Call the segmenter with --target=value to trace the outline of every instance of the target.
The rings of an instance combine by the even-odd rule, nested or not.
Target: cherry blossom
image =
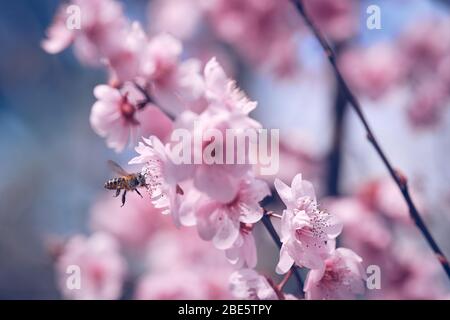
[[[57,53],[63,50],[73,42],[75,46],[75,51],[80,60],[91,65],[99,64],[103,58],[107,59],[121,53],[123,50],[122,36],[127,28],[127,21],[123,15],[122,8],[119,2],[112,0],[72,0],[69,4],[78,6],[81,14],[80,20],[81,24],[79,29],[75,28],[71,29],[67,27],[67,21],[69,17],[66,11],[69,5],[65,5],[60,8],[54,22],[48,31],[48,38],[42,42],[43,48],[50,53]]]
[[[252,269],[243,269],[236,271],[230,276],[230,289],[234,297],[239,299],[252,300],[278,300],[278,296],[273,288],[269,283],[265,277],[259,274]]]
[[[93,231],[99,231],[108,233],[118,240],[123,247],[133,250],[142,250],[157,231],[162,228],[169,229],[172,224],[166,219],[161,218],[158,210],[146,201],[142,201],[141,197],[135,193],[129,193],[127,196],[127,205],[123,207],[118,206],[115,198],[109,195],[99,198],[91,209],[90,226]]]
[[[323,268],[309,271],[305,284],[306,299],[350,299],[355,297],[364,293],[365,289],[365,281],[366,275],[365,271],[362,267],[362,258],[349,249],[343,248],[339,248],[334,251],[330,257],[325,260],[325,264]]]
[[[58,275],[60,288],[65,297],[73,299],[116,299],[120,297],[122,286],[127,268],[126,263],[120,254],[118,245],[112,237],[105,233],[95,233],[88,238],[81,235],[77,235],[70,239],[63,249],[62,253],[58,259],[56,264]],[[68,283],[70,274],[66,273],[70,266],[76,266],[80,268],[80,289],[71,288]],[[73,276],[77,276],[74,272]]]
[[[257,261],[257,254],[255,240],[253,235],[251,232],[251,226],[241,224],[240,232],[238,237],[234,243],[233,243],[232,247],[226,250],[226,256],[229,262],[236,265],[237,268],[245,267],[252,268],[256,267]]]
[[[298,265],[313,269],[323,269],[324,261],[334,249],[334,239],[341,233],[342,225],[335,216],[319,209],[316,199],[314,189],[312,185],[309,181],[303,180],[300,173],[294,177],[290,188],[277,178],[274,184],[279,195],[287,208],[283,212],[281,223],[281,240],[283,244],[280,253],[280,259],[277,268],[277,272],[281,273],[285,273],[290,269],[294,262]]]
[[[193,0],[155,0],[150,3],[149,10],[149,19],[150,23],[149,28],[156,33],[163,32],[169,33],[182,40],[187,40],[195,35],[195,33],[201,22],[204,6],[203,1]]]
[[[249,1],[231,0],[219,0],[204,5],[208,20],[216,34],[220,39],[228,43],[247,61],[264,69],[268,69],[281,76],[292,74],[297,64],[295,47],[296,43],[292,26],[297,24],[293,18],[291,4],[286,0],[253,0]]]
[[[147,269],[145,274],[140,278],[135,293],[135,297],[141,299],[227,299],[231,297],[228,291],[228,279],[232,269],[231,265],[227,262],[223,255],[209,243],[199,239],[194,229],[187,228],[179,229],[174,228],[161,230],[153,236],[147,249],[146,263]]]
[[[171,272],[165,273],[151,273],[140,279],[135,294],[135,298],[139,300],[199,300],[208,298],[207,292],[202,284],[202,278],[186,270],[186,271]]]
[[[94,94],[98,100],[93,106],[90,117],[91,126],[98,135],[105,137],[108,146],[118,152],[122,151],[130,140],[132,141],[143,135],[147,136],[154,134],[164,139],[170,131],[172,126],[170,119],[155,106],[151,105],[147,105],[139,109],[132,102],[127,94],[123,95],[118,89],[105,85],[100,85],[95,87]]]
[[[195,188],[204,193],[213,199],[225,203],[229,203],[236,197],[242,177],[252,168],[248,160],[241,164],[237,164],[236,141],[240,135],[244,136],[246,134],[245,130],[255,130],[254,126],[256,122],[243,113],[232,113],[226,110],[215,108],[209,108],[199,115],[189,112],[184,112],[179,118],[175,124],[175,128],[182,128],[190,132],[190,136],[202,142],[202,144],[192,144],[192,155],[198,154],[200,159],[200,163],[196,164],[194,158],[192,162],[193,164],[184,168],[184,178],[192,178]],[[233,152],[234,160],[234,164],[226,163],[227,156],[227,152]],[[207,136],[211,131],[215,133],[220,132],[222,140],[215,140],[215,136]],[[237,138],[227,139],[226,131],[230,129]],[[249,159],[249,148],[245,148],[244,153],[245,160]],[[208,162],[207,156],[211,156],[216,161]]]
[[[186,108],[191,107],[195,108],[203,94],[204,84],[200,73],[201,69],[201,65],[199,61],[195,59],[189,59],[180,63],[180,58],[183,48],[179,40],[168,34],[163,33],[152,38],[146,46],[143,53],[141,69],[142,74],[151,81],[151,86],[153,96],[163,108],[173,115],[177,115]]]
[[[357,1],[351,0],[305,0],[304,3],[306,9],[310,14],[313,20],[324,33],[333,40],[338,42],[349,38],[357,32],[358,22],[357,8],[358,6]]]
[[[212,240],[216,247],[223,250],[231,248],[238,239],[240,235],[241,224],[252,224],[257,222],[262,218],[263,212],[259,204],[260,201],[270,194],[267,184],[260,180],[249,177],[240,182],[238,191],[236,197],[231,201],[225,204],[211,199],[206,199],[199,204],[196,210],[197,227],[200,237],[206,240]]]
[[[386,43],[380,43],[366,48],[356,48],[348,49],[341,54],[339,63],[341,67],[342,71],[352,87],[360,93],[364,94],[373,99],[378,99],[387,93],[402,81],[406,71],[406,65],[402,62],[400,54],[395,47]]]
[[[171,209],[176,192],[176,186],[173,174],[173,164],[167,154],[166,148],[156,136],[152,136],[149,138],[142,138],[143,142],[139,142],[138,146],[135,149],[139,155],[129,161],[129,164],[139,164],[143,165],[142,172],[146,179],[147,187],[152,202],[156,209],[160,209],[163,214],[169,214]]]
[[[252,101],[236,86],[236,82],[228,78],[222,67],[217,61],[215,57],[208,61],[204,68],[205,88],[205,95],[211,107],[223,108],[232,112],[238,112],[247,115],[257,107],[257,102]]]

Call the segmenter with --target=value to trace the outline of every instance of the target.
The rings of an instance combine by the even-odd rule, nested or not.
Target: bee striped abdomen
[[[115,190],[119,188],[123,188],[124,183],[123,178],[115,178],[111,179],[105,183],[105,188],[111,190]]]

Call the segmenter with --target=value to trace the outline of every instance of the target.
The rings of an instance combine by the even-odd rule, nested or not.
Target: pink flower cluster
[[[123,16],[121,6],[113,0],[72,0],[85,15],[80,29],[66,29],[64,18],[65,6],[61,9],[43,44],[45,50],[55,54],[74,42],[78,58],[90,64],[103,64],[110,72],[109,84],[98,85],[93,91],[97,100],[92,108],[90,119],[93,130],[106,140],[107,146],[120,153],[129,142],[138,154],[128,163],[141,167],[149,196],[142,200],[132,194],[128,217],[118,213],[106,202],[95,205],[91,224],[94,230],[109,236],[76,237],[70,240],[57,262],[61,279],[66,279],[65,268],[68,264],[78,265],[82,270],[83,289],[75,294],[61,286],[65,296],[75,298],[118,298],[125,278],[125,263],[118,250],[128,247],[150,248],[149,253],[160,252],[159,257],[151,259],[151,271],[140,278],[135,296],[142,299],[165,298],[220,298],[227,295],[213,295],[223,285],[215,273],[228,268],[200,258],[204,251],[189,243],[190,236],[184,237],[182,231],[174,237],[172,228],[148,218],[156,211],[170,216],[177,227],[195,227],[200,238],[211,242],[215,248],[224,251],[226,258],[240,270],[231,277],[231,288],[238,298],[290,298],[252,270],[257,264],[256,244],[253,234],[254,227],[263,217],[264,211],[259,202],[271,194],[267,183],[255,176],[253,164],[208,163],[207,155],[221,153],[225,159],[230,148],[213,149],[214,137],[204,135],[208,130],[223,133],[225,147],[234,143],[225,133],[228,129],[240,135],[246,130],[255,132],[263,126],[249,116],[256,106],[227,74],[216,59],[212,58],[203,66],[199,59],[182,59],[183,47],[180,41],[171,35],[163,33],[149,37],[138,23],[131,23]],[[335,240],[342,230],[342,224],[331,214],[319,208],[313,186],[298,173],[289,187],[279,180],[275,180],[275,188],[286,206],[281,219],[281,236],[282,246],[277,271],[284,274],[294,265],[310,269],[304,290],[308,298],[346,298],[362,294],[364,277],[361,267],[361,258],[348,249],[335,249]],[[289,29],[282,22],[288,1],[227,1],[217,1],[215,6],[206,9],[213,19],[216,29],[232,42],[242,43],[241,50],[262,56],[251,57],[252,61],[268,61],[267,52],[292,52]],[[176,130],[192,137],[201,137],[201,143],[183,144],[183,150],[169,138]],[[200,154],[202,160],[179,164],[174,157],[177,151],[189,150],[195,155]],[[175,239],[175,244],[158,231],[161,226]],[[251,41],[242,41],[243,35],[250,35]],[[186,271],[196,269],[195,275]],[[250,151],[245,149],[247,159]]]
[[[434,283],[439,275],[439,264],[428,256],[421,246],[419,246],[411,234],[413,226],[406,206],[400,201],[401,196],[393,181],[387,177],[367,182],[360,188],[360,192],[354,196],[325,199],[323,206],[335,213],[343,223],[346,231],[340,239],[342,245],[350,247],[356,250],[364,260],[364,267],[372,265],[378,266],[381,271],[380,290],[367,290],[367,298],[385,299],[442,299],[448,294],[443,286],[438,285],[430,286],[430,283]],[[419,199],[415,191],[415,199]]]
[[[411,95],[407,104],[406,113],[411,124],[415,127],[431,127],[438,124],[448,102],[450,94],[449,89],[449,78],[450,44],[449,20],[441,17],[433,17],[414,23],[415,24],[401,33],[396,43],[379,43],[366,47],[353,47],[345,50],[340,58],[340,66],[346,78],[354,89],[361,94],[373,99],[379,99],[398,88],[406,87]],[[420,23],[420,27],[416,26]]]

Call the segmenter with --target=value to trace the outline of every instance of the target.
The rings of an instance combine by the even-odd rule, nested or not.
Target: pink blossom
[[[123,95],[118,89],[105,85],[97,85],[94,90],[94,94],[98,100],[92,107],[90,118],[91,126],[98,135],[105,137],[108,147],[112,148],[117,152],[122,151],[130,140],[132,141],[143,135],[147,136],[153,133],[163,139],[167,136],[171,129],[172,125],[170,119],[156,107],[152,105],[147,105],[139,109],[132,102],[127,94]]]
[[[373,99],[377,99],[387,93],[399,83],[405,74],[406,67],[398,52],[398,49],[385,43],[380,43],[367,48],[349,49],[341,55],[339,63],[345,77],[353,88],[359,92]]]
[[[295,55],[295,26],[298,20],[288,0],[251,0],[247,1],[235,0],[218,0],[205,5],[209,23],[219,38],[229,44],[247,61],[262,68],[268,68],[282,76],[289,74],[296,69],[297,61]]]
[[[183,48],[181,42],[169,34],[160,34],[150,40],[143,53],[141,71],[143,75],[151,81],[152,87],[152,93],[154,97],[163,108],[173,115],[177,115],[182,111],[196,105],[198,101],[203,95],[204,84],[200,72],[201,65],[199,61],[192,59],[180,62],[180,57]]]
[[[410,105],[409,105],[407,114],[411,124],[417,128],[432,127],[439,123],[446,108],[449,100],[447,85],[438,79],[434,78],[433,74],[433,78],[431,78],[421,82],[413,87]]]
[[[257,254],[255,240],[253,235],[251,232],[246,225],[241,225],[241,229],[238,237],[234,243],[233,243],[232,247],[226,250],[226,256],[229,262],[233,264],[238,268],[245,266],[249,268],[253,268],[256,267],[257,261]]]
[[[114,55],[109,56],[106,62],[110,69],[111,73],[110,77],[111,81],[116,81],[120,83],[133,80],[137,77],[141,75],[141,67],[143,58],[142,53],[148,41],[147,36],[141,26],[138,22],[133,22],[130,27],[126,28],[123,32],[123,39],[121,42],[121,46]]]
[[[401,36],[401,48],[403,51],[412,72],[417,72],[421,73],[432,70],[435,70],[441,60],[449,55],[450,46],[449,43],[450,39],[449,22],[445,20],[435,17],[431,17],[428,19],[420,22],[420,29],[415,24],[410,26]]]
[[[166,148],[156,136],[152,136],[149,138],[142,138],[144,142],[139,142],[139,145],[135,149],[139,155],[129,161],[129,164],[139,164],[143,165],[142,174],[146,177],[146,181],[149,194],[154,207],[160,210],[164,214],[169,214],[174,203],[177,189],[173,172],[173,164],[167,154]]]
[[[182,228],[183,229],[162,230],[154,235],[149,244],[148,249],[146,274],[140,280],[135,294],[138,299],[229,299],[228,284],[228,277],[233,270],[221,252],[215,249],[211,244],[200,239],[194,229]]]
[[[243,113],[238,112],[234,113],[218,108],[209,108],[199,115],[189,112],[185,112],[176,120],[175,127],[187,130],[194,139],[202,143],[192,143],[191,149],[193,155],[199,155],[200,163],[195,164],[196,160],[192,157],[191,165],[187,165],[183,167],[178,166],[178,172],[182,168],[182,172],[177,175],[185,179],[193,178],[194,187],[205,194],[209,197],[222,203],[229,203],[236,197],[242,177],[248,173],[251,167],[248,163],[249,148],[245,148],[243,156],[246,161],[242,164],[237,164],[238,153],[236,151],[236,139],[227,140],[226,130],[231,130],[237,136],[246,134],[245,129],[254,130],[254,126],[256,122]],[[227,152],[234,152],[233,164],[227,163]],[[216,140],[216,136],[210,136],[211,132],[220,133],[220,140]],[[174,150],[172,145],[170,150]]]
[[[296,174],[301,171],[303,174],[308,176],[316,186],[320,183],[320,176],[323,169],[323,156],[319,150],[317,150],[315,140],[304,132],[296,129],[284,129],[280,132],[279,151],[279,162],[282,164],[279,169],[276,175],[266,175],[259,177],[265,180],[272,185],[276,177],[282,180],[289,181],[293,179]]]
[[[258,273],[252,269],[243,269],[234,272],[230,277],[230,288],[232,295],[238,299],[253,300],[278,300],[277,294],[266,278]]]
[[[408,207],[398,187],[391,177],[384,177],[376,179],[365,184],[361,189],[359,195],[362,201],[371,208],[374,212],[373,214],[381,213],[391,220],[403,223],[411,223],[412,221],[410,217]],[[414,187],[410,183],[409,190],[414,200],[417,207],[421,213],[426,214],[424,210],[423,200],[421,196]]]
[[[57,262],[57,269],[59,280],[59,286],[65,297],[72,299],[115,299],[119,298],[121,294],[121,290],[127,268],[125,260],[121,257],[117,243],[111,237],[104,233],[96,233],[88,238],[84,236],[80,235],[71,238],[64,248],[62,253]],[[70,276],[67,271],[70,266],[75,266],[79,267],[81,279],[79,289],[69,286]],[[75,272],[72,276],[76,276]]]
[[[90,226],[95,231],[99,231],[106,232],[114,237],[128,249],[142,249],[157,230],[162,228],[167,229],[171,226],[170,220],[160,218],[159,210],[154,207],[135,193],[128,193],[126,206],[122,208],[117,204],[117,199],[109,195],[101,198],[95,203],[91,210]]]
[[[342,232],[342,224],[332,215],[319,209],[316,200],[314,189],[312,185],[309,181],[303,180],[300,173],[294,177],[290,188],[277,178],[274,184],[279,195],[287,208],[283,212],[281,223],[281,240],[283,244],[280,253],[280,259],[277,268],[277,273],[286,273],[291,267],[294,262],[298,265],[313,269],[318,269],[323,268],[324,262],[334,248],[334,239]]]
[[[304,3],[307,12],[311,15],[312,19],[325,34],[333,40],[338,42],[347,39],[356,33],[358,25],[358,5],[357,1],[351,0],[305,0]]]
[[[80,60],[89,64],[98,64],[102,58],[110,58],[122,50],[121,37],[128,23],[123,15],[121,4],[113,0],[72,0],[70,4],[78,6],[80,10],[80,28],[69,29],[66,23],[70,15],[66,12],[67,6],[62,6],[57,15],[54,22],[48,31],[48,38],[42,42],[43,48],[50,53],[57,53],[63,50],[74,41],[75,47],[75,51]]]
[[[258,102],[250,101],[246,95],[236,86],[236,82],[228,78],[222,67],[217,61],[215,57],[206,63],[204,70],[205,86],[205,94],[210,106],[225,109],[231,112],[238,112],[247,115],[256,108]]]
[[[350,299],[363,294],[365,290],[365,283],[366,275],[361,263],[362,259],[351,250],[344,248],[339,248],[334,251],[330,257],[325,260],[325,264],[323,268],[309,271],[305,284],[304,290],[306,294],[306,299]]]
[[[135,292],[135,298],[139,300],[196,300],[207,299],[208,295],[206,289],[202,283],[202,278],[195,274],[187,270],[183,271],[149,274],[140,279]]]
[[[392,243],[392,237],[385,223],[380,215],[372,210],[367,204],[357,197],[341,197],[336,199],[330,198],[324,200],[323,206],[328,210],[336,215],[343,224],[345,229],[340,238],[343,244],[356,250],[362,255],[365,261],[370,260],[369,256],[377,252],[382,252],[388,248]]]
[[[260,201],[270,194],[267,184],[265,182],[250,177],[241,180],[236,197],[231,201],[225,204],[215,200],[208,199],[203,200],[198,206],[196,210],[197,227],[200,237],[205,240],[212,240],[214,245],[221,250],[230,249],[238,239],[240,235],[241,224],[252,224],[257,222],[262,218],[263,212],[259,204]]]
[[[200,24],[203,12],[203,8],[202,1],[194,0],[156,0],[151,2],[150,1],[149,12],[149,19],[150,23],[149,28],[157,33],[162,32],[167,32],[180,39],[187,40],[192,37],[197,30],[197,28]]]

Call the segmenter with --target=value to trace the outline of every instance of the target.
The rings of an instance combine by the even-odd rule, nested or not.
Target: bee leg
[[[126,199],[126,196],[127,190],[124,190],[123,194],[122,195],[122,206],[120,207],[123,207],[125,203]]]
[[[142,194],[136,189],[134,190],[139,194],[141,198],[143,198]]]
[[[114,194],[113,197],[118,197],[120,195],[121,189],[117,189],[116,192],[115,196]]]

